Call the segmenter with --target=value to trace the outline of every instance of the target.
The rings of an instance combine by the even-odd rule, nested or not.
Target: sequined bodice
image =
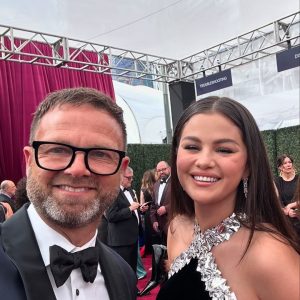
[[[213,300],[219,300],[223,299],[230,300],[235,300],[237,299],[234,293],[230,289],[218,268],[215,262],[215,259],[211,251],[213,246],[218,245],[223,242],[230,239],[233,234],[238,231],[241,225],[234,212],[232,215],[224,220],[216,227],[209,229],[202,233],[198,224],[194,224],[194,238],[188,249],[179,255],[172,263],[168,276],[171,277],[189,263],[193,258],[198,260],[196,271],[201,273],[201,279],[205,284],[206,289]]]

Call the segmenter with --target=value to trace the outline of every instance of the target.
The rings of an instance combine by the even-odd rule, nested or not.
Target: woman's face
[[[246,166],[247,160],[247,151],[242,139],[241,133],[239,129],[231,120],[219,113],[210,113],[208,114],[199,114],[192,117],[185,125],[180,139],[177,156],[177,171],[179,180],[186,193],[195,201],[195,205],[203,206],[212,205],[218,205],[219,209],[221,204],[233,209],[235,202],[237,188],[242,178],[248,177],[248,171]]]
[[[293,173],[294,171],[293,163],[289,157],[285,157],[285,159],[284,159],[282,164],[279,168],[281,172],[286,173],[286,174]]]

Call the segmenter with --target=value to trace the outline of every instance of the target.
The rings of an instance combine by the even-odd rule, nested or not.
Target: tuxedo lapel
[[[25,205],[16,213],[2,225],[2,240],[4,249],[7,254],[14,262],[22,278],[27,297],[28,300],[34,300],[38,299],[49,300],[56,300],[55,296],[43,261],[37,243],[27,212],[28,204]]]
[[[164,188],[161,199],[160,206],[164,205],[164,203],[166,198],[166,194],[169,187],[170,181],[171,180],[168,180]]]
[[[99,250],[99,263],[101,268],[101,272],[103,275],[110,300],[119,300],[124,298],[124,292],[128,290],[125,285],[126,279],[121,273],[120,266],[116,262],[116,261],[111,259],[111,254],[106,250],[101,242],[97,239],[96,245]]]

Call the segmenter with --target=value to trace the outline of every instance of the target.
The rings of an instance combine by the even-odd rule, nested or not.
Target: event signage
[[[208,93],[214,91],[226,88],[227,87],[232,86],[232,80],[231,69],[229,69],[207,76],[208,77],[203,77],[195,80],[196,92],[197,96],[200,95]]]
[[[299,67],[300,65],[300,46],[297,46],[281,52],[277,53],[276,52],[277,68],[278,72],[279,72],[290,69],[295,67]]]

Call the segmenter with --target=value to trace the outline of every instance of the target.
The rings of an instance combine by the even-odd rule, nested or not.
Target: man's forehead
[[[157,169],[164,168],[168,167],[166,163],[162,162],[157,165]]]

